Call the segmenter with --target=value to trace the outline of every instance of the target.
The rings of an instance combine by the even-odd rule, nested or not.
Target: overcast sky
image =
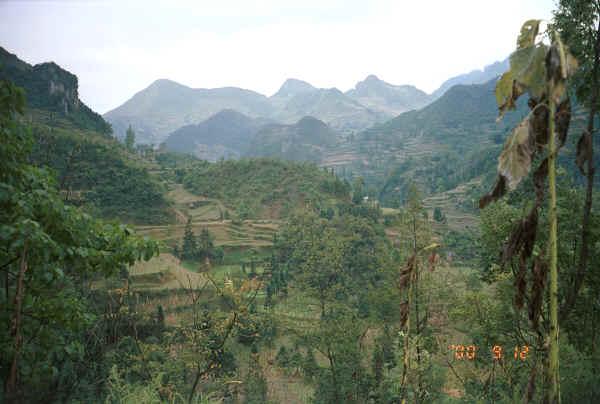
[[[285,0],[107,1],[0,1],[0,45],[30,64],[53,61],[78,76],[80,98],[97,112],[104,113],[118,106],[158,78],[167,78],[194,88],[233,86],[254,90],[269,96],[276,92],[286,78],[293,77],[307,81],[316,87],[335,87],[345,92],[371,73],[392,84],[410,84],[430,93],[450,77],[476,69],[506,57],[515,48],[516,37],[523,22],[532,18],[549,20],[555,5],[553,0],[413,0],[409,1],[345,0]]]

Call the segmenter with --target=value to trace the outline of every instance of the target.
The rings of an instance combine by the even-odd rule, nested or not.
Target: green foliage
[[[126,148],[131,152],[133,152],[133,147],[135,143],[135,133],[131,126],[131,124],[126,131],[125,144]]]
[[[313,350],[309,347],[307,350],[306,354],[302,363],[302,370],[304,374],[305,378],[308,382],[312,382],[314,378],[318,376],[320,369],[315,359]]]
[[[216,260],[214,261],[219,264],[223,263],[224,257],[224,249],[221,247],[215,247],[214,245],[212,237],[207,228],[202,228],[201,233],[197,239],[192,229],[192,221],[189,217],[186,225],[180,253],[180,257],[184,260],[204,262],[207,258]]]
[[[324,150],[335,147],[337,140],[337,134],[332,130],[323,122],[310,116],[305,116],[295,124],[291,125],[287,125],[275,124],[267,125],[260,129],[243,155],[250,157],[263,157],[280,158],[288,160],[303,161],[319,161],[324,155]]]
[[[25,394],[34,395],[36,391],[47,388],[55,382],[57,374],[56,360],[65,357],[76,357],[84,354],[82,345],[76,336],[87,328],[94,319],[83,298],[91,276],[109,277],[117,274],[123,264],[133,264],[135,260],[149,259],[158,252],[158,244],[146,238],[142,239],[135,237],[131,229],[117,223],[108,224],[92,218],[78,209],[65,205],[55,190],[55,180],[47,170],[33,167],[27,163],[33,141],[27,129],[16,123],[16,114],[22,112],[24,101],[23,92],[8,82],[0,81],[0,139],[3,146],[0,153],[0,261],[6,276],[0,297],[0,321],[13,326],[0,330],[2,375],[7,387],[5,395],[20,395],[21,386],[28,385]],[[15,375],[17,383],[9,382],[9,374]]]
[[[77,77],[54,63],[44,63],[33,66],[19,60],[16,56],[9,53],[4,49],[0,47],[0,74],[4,80],[11,80],[16,86],[23,87],[27,94],[27,107],[52,112],[54,121],[56,116],[66,119],[79,129],[93,130],[107,137],[112,133],[112,128],[103,118],[88,107],[78,98],[78,81]]]
[[[34,165],[46,165],[56,170],[59,187],[64,191],[72,204],[83,205],[86,210],[95,211],[103,218],[114,218],[140,224],[165,224],[172,220],[164,194],[165,190],[152,179],[147,169],[139,167],[125,157],[122,146],[115,141],[107,141],[100,139],[93,133],[80,133],[65,129],[51,128],[40,125],[33,125],[33,131],[35,146],[30,158]]]
[[[283,217],[289,215],[295,208],[309,204],[314,207],[326,207],[328,202],[332,198],[341,198],[341,192],[345,192],[344,186],[339,186],[341,191],[327,185],[332,181],[331,176],[320,170],[314,165],[265,158],[257,159],[227,160],[192,169],[184,179],[185,188],[196,194],[220,199],[226,206],[237,207],[240,218],[260,217],[269,213]]]
[[[594,63],[594,50],[598,39],[600,10],[597,0],[559,0],[557,4],[557,8],[553,13],[552,28],[560,33],[561,38],[578,61],[580,66],[571,79],[569,85],[570,90],[575,93],[578,100],[588,108],[592,106]],[[600,110],[600,96],[598,101],[597,111]]]
[[[268,388],[266,379],[262,368],[260,364],[258,354],[253,353],[250,361],[250,365],[244,382],[244,397],[243,404],[260,404],[267,403],[267,392]]]

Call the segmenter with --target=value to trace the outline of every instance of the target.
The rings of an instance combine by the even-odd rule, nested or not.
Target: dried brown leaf
[[[400,271],[400,275],[397,286],[400,291],[401,291],[409,284],[415,265],[417,257],[416,253],[410,257],[406,266]]]
[[[546,179],[548,175],[548,158],[545,158],[535,171],[533,175],[533,181],[535,189],[536,195],[536,205],[540,206],[544,199],[545,187]]]
[[[409,309],[410,309],[408,301],[406,301],[400,304],[400,328],[404,328],[406,325],[407,319],[408,321]]]
[[[571,119],[571,105],[570,98],[568,97],[559,105],[555,115],[555,122],[556,132],[558,136],[558,148],[561,148],[565,144],[567,137],[569,126]]]
[[[541,152],[541,146],[548,144],[548,128],[549,120],[548,122],[549,114],[547,107],[539,107],[533,111],[533,118],[531,121],[531,125],[530,127],[534,134],[535,142]],[[531,109],[534,109],[538,105],[536,101],[531,98],[528,103]]]
[[[531,168],[531,163],[535,150],[535,137],[530,129],[531,123],[530,119],[526,116],[513,130],[511,135],[507,141],[498,159],[498,171],[500,175],[505,177],[509,188],[514,190],[522,179],[528,174]]]
[[[518,226],[514,229],[504,247],[500,260],[500,265],[502,266],[520,252],[523,251],[523,258],[527,259],[531,256],[535,242],[538,218],[537,206],[534,206],[528,215],[522,219]]]
[[[436,264],[439,260],[439,256],[436,252],[432,252],[429,257],[429,261],[430,267],[429,266],[430,272],[434,272]]]
[[[519,261],[519,271],[514,281],[516,292],[515,301],[515,305],[518,309],[522,309],[524,304],[526,289],[526,278],[527,270],[526,261],[522,252]]]
[[[490,202],[495,201],[502,197],[506,192],[506,178],[500,175],[498,180],[495,185],[494,188],[490,194],[486,195],[479,200],[479,208],[482,209],[486,207]]]
[[[545,250],[539,255],[538,255],[532,264],[531,298],[529,305],[529,317],[533,329],[537,329],[539,317],[540,317],[544,298],[544,293],[548,271],[549,269],[548,261],[543,259],[545,255]]]
[[[590,159],[592,151],[592,145],[590,137],[586,131],[580,138],[577,144],[576,155],[576,164],[579,168],[583,174],[585,174],[585,170],[584,166],[586,162]]]

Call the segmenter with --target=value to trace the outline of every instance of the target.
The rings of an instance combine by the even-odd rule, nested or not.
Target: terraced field
[[[459,231],[464,231],[468,229],[474,229],[478,227],[480,219],[476,212],[471,209],[467,209],[466,205],[474,206],[475,202],[469,195],[469,192],[477,187],[481,180],[478,178],[462,184],[455,188],[432,196],[424,199],[423,203],[428,212],[430,217],[433,217],[433,212],[436,207],[440,207],[443,213],[446,217],[448,226],[452,229]]]

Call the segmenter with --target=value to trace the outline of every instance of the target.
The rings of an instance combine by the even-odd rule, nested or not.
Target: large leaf
[[[520,34],[517,40],[517,49],[529,46],[534,45],[536,37],[539,31],[539,27],[541,20],[527,20],[523,25],[521,29]]]
[[[514,79],[518,84],[529,92],[529,95],[537,101],[541,100],[546,90],[546,66],[545,62],[547,47],[544,45],[537,46],[533,45],[516,50],[510,57],[510,69]]]
[[[531,121],[527,116],[513,131],[503,149],[499,158],[498,167],[498,171],[500,175],[506,178],[507,184],[510,189],[514,190],[522,179],[528,174],[531,168],[531,163],[535,150],[535,136],[531,127]]]
[[[516,108],[516,104],[515,103],[519,96],[524,93],[524,89],[514,80],[512,72],[509,70],[502,75],[496,86],[495,93],[498,106],[500,111],[497,120],[500,120],[504,113],[508,110],[512,110]]]

